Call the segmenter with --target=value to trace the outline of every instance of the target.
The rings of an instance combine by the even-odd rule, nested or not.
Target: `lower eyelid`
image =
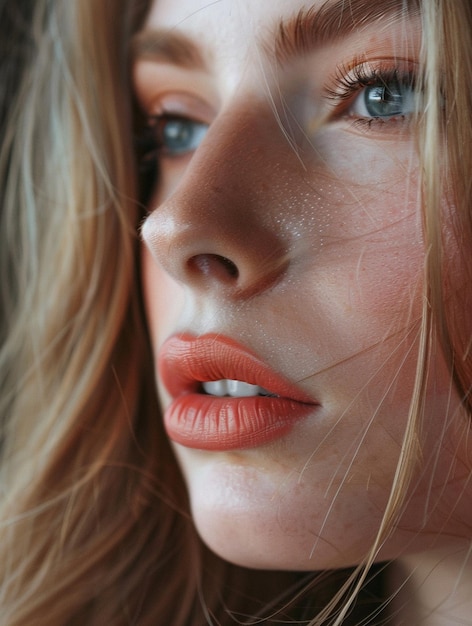
[[[355,133],[369,137],[370,133],[374,133],[376,140],[383,139],[391,139],[396,141],[404,136],[405,140],[411,136],[412,124],[411,116],[396,116],[398,117],[386,118],[347,118],[347,129]]]

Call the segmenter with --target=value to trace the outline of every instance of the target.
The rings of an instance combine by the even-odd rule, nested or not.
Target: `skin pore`
[[[422,108],[419,81],[420,21],[414,10],[407,19],[394,10],[405,3],[352,2],[349,11],[342,13],[343,2],[268,0],[157,0],[135,42],[135,90],[153,141],[143,160],[160,172],[143,227],[143,279],[148,322],[157,366],[161,346],[175,334],[224,336],[236,341],[313,400],[313,409],[282,436],[261,445],[225,450],[205,450],[173,443],[188,487],[195,524],[204,541],[223,558],[253,568],[314,570],[352,566],[363,560],[376,536],[396,470],[415,380],[421,311],[424,251],[419,200],[416,107]],[[471,521],[465,420],[439,349],[429,365],[427,399],[417,462],[401,518],[378,556],[379,560],[437,550],[447,554],[464,549]],[[158,374],[158,387],[164,411],[173,401]],[[418,565],[408,561],[409,573]]]

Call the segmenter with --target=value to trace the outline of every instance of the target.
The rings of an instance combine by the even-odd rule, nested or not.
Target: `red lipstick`
[[[306,393],[275,372],[254,354],[233,340],[217,334],[210,334],[198,337],[183,334],[170,337],[161,348],[158,365],[160,377],[173,400],[165,413],[164,420],[167,433],[172,440],[187,447],[206,450],[222,451],[255,447],[268,443],[288,433],[295,422],[306,416],[317,404]],[[231,397],[218,397],[205,394],[201,383],[225,379],[238,380],[270,390],[271,396]]]

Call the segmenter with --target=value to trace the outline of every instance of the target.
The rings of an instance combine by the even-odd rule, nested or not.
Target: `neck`
[[[429,552],[402,558],[393,569],[391,585],[392,590],[399,590],[394,601],[394,612],[398,616],[395,625],[412,624],[420,626],[450,626],[471,624],[472,608],[472,543],[464,548]]]

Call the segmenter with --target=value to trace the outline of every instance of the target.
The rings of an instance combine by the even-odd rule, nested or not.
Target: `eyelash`
[[[417,90],[418,80],[417,71],[410,68],[402,69],[390,66],[384,67],[375,67],[365,62],[360,62],[349,68],[343,66],[339,67],[333,82],[333,86],[326,88],[326,96],[335,103],[341,103],[341,111],[337,115],[343,115],[356,98],[368,87],[382,86],[387,88],[392,85],[397,85],[409,88],[413,91]],[[386,124],[392,118],[373,117],[353,119],[353,124],[370,127],[374,124]]]

